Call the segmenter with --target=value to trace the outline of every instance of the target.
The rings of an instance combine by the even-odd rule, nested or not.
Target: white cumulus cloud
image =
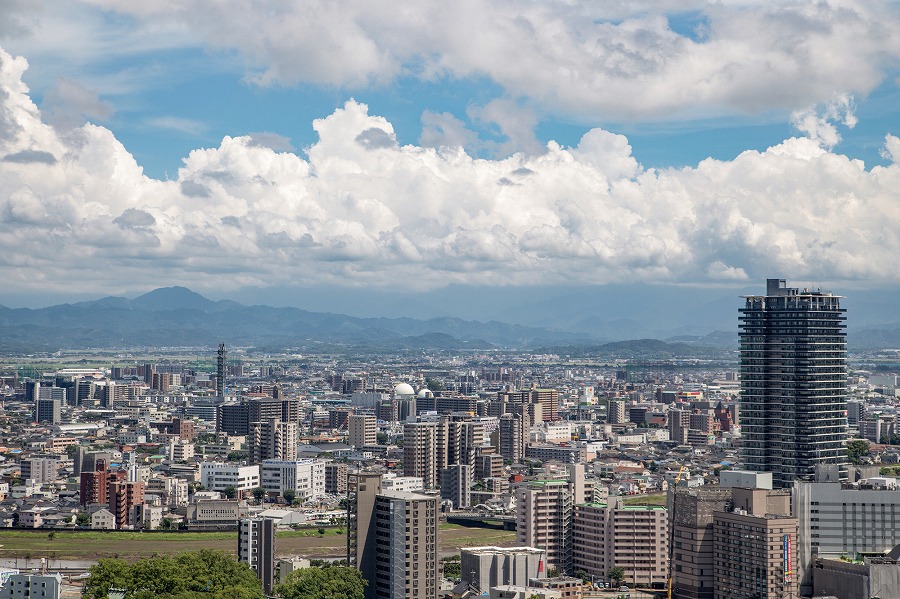
[[[457,145],[400,145],[391,123],[355,100],[312,124],[319,138],[302,157],[260,142],[260,135],[225,137],[217,147],[194,149],[173,181],[150,179],[109,129],[87,123],[64,134],[47,124],[21,80],[27,63],[0,50],[0,278],[24,291],[76,290],[80,284],[120,293],[179,283],[201,291],[235,289],[248,286],[335,285],[434,288],[453,282],[489,285],[595,283],[638,280],[696,282],[762,279],[774,273],[800,280],[894,280],[900,272],[900,206],[896,201],[900,170],[896,163],[868,168],[806,137],[791,138],[762,152],[748,151],[729,161],[708,159],[693,167],[647,170],[633,158],[628,138],[598,129],[590,130],[574,148],[551,142],[539,153],[520,153],[499,159],[475,158]],[[900,150],[895,136],[887,135],[884,150],[895,158]]]

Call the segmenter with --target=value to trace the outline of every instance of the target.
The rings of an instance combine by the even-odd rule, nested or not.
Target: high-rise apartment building
[[[271,419],[260,422],[253,422],[247,444],[250,450],[250,464],[258,464],[265,460],[274,460],[293,461],[297,459],[298,426],[296,422],[286,422],[279,419]]]
[[[517,510],[516,519],[517,541],[519,545],[545,549],[548,567],[556,567],[563,572],[572,572],[574,505],[585,502],[584,475],[584,464],[572,464],[568,466],[569,474],[568,479],[530,481],[516,488],[516,500]]]
[[[499,418],[498,450],[502,457],[514,463],[520,463],[525,457],[530,435],[530,420],[528,411],[525,406],[519,405],[513,407]]]
[[[346,463],[327,463],[325,466],[325,493],[341,494],[346,493],[347,487],[348,467]]]
[[[609,399],[607,402],[607,422],[611,424],[623,424],[627,422],[628,415],[626,412],[626,408],[625,401],[621,399]]]
[[[473,467],[467,464],[451,464],[442,471],[441,484],[441,498],[447,500],[451,501],[454,509],[468,508],[471,504],[471,486],[473,478]]]
[[[253,568],[262,584],[263,590],[266,594],[270,593],[274,585],[275,551],[275,520],[267,518],[246,518],[238,521],[238,541],[237,556],[239,561],[249,564]]]
[[[766,296],[746,296],[744,307],[740,309],[741,415],[742,433],[741,454],[744,467],[749,470],[773,473],[775,487],[787,487],[795,480],[812,480],[816,464],[838,465],[844,477],[846,470],[846,453],[843,445],[847,434],[846,398],[847,386],[845,310],[840,308],[840,297],[817,290],[787,288],[784,279],[768,279]]]
[[[404,424],[403,449],[403,476],[413,476],[422,478],[426,489],[432,489],[438,486],[437,454],[438,436],[438,424],[434,422],[418,422]]]
[[[349,440],[350,445],[358,448],[366,446],[372,446],[377,444],[377,418],[373,415],[361,414],[359,415],[350,415],[348,424]]]
[[[128,524],[134,522],[134,508],[143,506],[145,486],[144,482],[131,482],[118,480],[108,485],[108,491],[109,511],[113,513],[115,517],[116,529],[124,529]]]
[[[439,501],[437,497],[397,491],[383,491],[380,484],[381,476],[372,474],[351,474],[348,486],[350,490],[348,506],[348,562],[360,570],[363,577],[368,583],[365,590],[365,599],[431,599],[438,594],[438,533]]]
[[[623,581],[633,586],[663,585],[668,578],[669,544],[669,523],[668,512],[663,506],[625,506],[621,497],[611,496],[606,503],[584,503],[575,505],[573,527],[573,567],[575,571],[582,570],[590,575],[601,578],[613,567],[621,567],[624,571]]]

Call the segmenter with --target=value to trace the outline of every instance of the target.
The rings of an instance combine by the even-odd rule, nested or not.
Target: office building
[[[299,400],[295,398],[263,398],[251,398],[240,403],[223,404],[216,406],[216,422],[217,432],[223,432],[228,434],[241,436],[250,434],[253,423],[276,419],[292,423],[297,423],[299,418]]]
[[[233,488],[240,499],[261,485],[260,466],[256,465],[243,466],[234,464],[215,462],[203,462],[200,467],[201,483],[206,490],[222,492],[229,488]]]
[[[377,444],[377,418],[373,415],[350,415],[348,424],[349,440],[349,444],[353,447],[359,448],[367,446],[373,446]]]
[[[836,482],[797,483],[793,490],[794,511],[798,519],[797,568],[802,592],[812,593],[812,562],[816,557],[838,559],[843,556],[854,558],[860,554],[883,555],[892,551],[900,542],[900,492],[895,478],[879,477],[862,481],[856,487],[848,487]]]
[[[746,296],[744,307],[740,309],[740,401],[742,432],[741,457],[745,469],[773,473],[775,486],[781,488],[791,485],[794,480],[812,480],[817,463],[836,465],[845,474],[847,461],[844,445],[847,434],[846,400],[847,384],[845,315],[838,296],[816,290],[787,288],[784,279],[768,279],[766,296]]]
[[[460,564],[462,581],[474,586],[478,591],[487,592],[490,588],[502,585],[528,586],[529,580],[546,577],[546,569],[543,564],[544,550],[531,547],[486,547],[461,548]]]
[[[51,399],[39,398],[35,404],[35,420],[38,422],[45,422],[58,425],[61,421],[61,414],[62,400],[55,398]]]
[[[365,599],[433,599],[438,594],[438,533],[439,501],[436,497],[404,492],[382,491],[379,474],[352,474],[349,481],[348,562],[359,569],[368,584],[365,590]]]
[[[298,426],[296,422],[286,422],[279,419],[270,419],[265,421],[252,423],[248,443],[251,464],[258,464],[265,460],[271,460],[293,461],[297,459]]]
[[[325,462],[318,460],[310,459],[292,461],[272,460],[262,460],[261,465],[261,485],[270,497],[284,497],[285,490],[294,493],[296,499],[303,501],[320,498],[325,492]]]
[[[660,506],[626,506],[620,496],[611,496],[606,503],[578,503],[574,508],[573,537],[573,571],[581,570],[596,578],[605,578],[607,572],[615,565],[624,569],[624,582],[634,587],[640,586],[663,585],[668,578],[669,544],[669,519],[667,510]]]
[[[438,488],[438,423],[432,422],[417,422],[404,424],[403,449],[403,476],[413,476],[422,478],[426,489]]]
[[[239,561],[246,563],[255,571],[262,584],[263,590],[267,595],[271,592],[274,585],[275,555],[275,521],[267,518],[245,518],[238,521],[238,541],[237,556]]]

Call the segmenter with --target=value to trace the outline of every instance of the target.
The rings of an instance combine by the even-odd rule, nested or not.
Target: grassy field
[[[0,529],[0,558],[36,558],[96,560],[100,558],[117,557],[132,560],[157,554],[162,555],[207,548],[236,553],[237,532],[213,532],[157,533],[80,531],[56,531],[51,539],[48,531],[33,532],[20,530]],[[316,530],[279,532],[276,536],[276,553],[281,556],[299,555],[314,558],[339,557],[345,554],[346,540],[343,529],[327,528],[325,535],[319,535]],[[439,536],[442,552],[457,552],[460,547],[483,545],[512,545],[515,541],[515,532],[492,529],[474,528],[450,524],[441,524]]]
[[[639,505],[643,505],[666,506],[666,493],[658,493],[656,494],[643,495],[637,496],[627,497],[622,501],[626,505],[632,506]]]

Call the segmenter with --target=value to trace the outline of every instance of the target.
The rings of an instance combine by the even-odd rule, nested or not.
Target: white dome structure
[[[412,386],[407,383],[401,383],[396,385],[394,389],[394,397],[405,396],[415,396],[415,391]]]
[[[418,394],[418,398],[433,398],[434,396],[433,392],[429,389],[427,388],[423,388],[419,390]]]

